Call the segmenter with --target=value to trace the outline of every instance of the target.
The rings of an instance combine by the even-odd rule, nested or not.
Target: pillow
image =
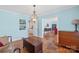
[[[0,42],[0,47],[4,46],[2,42]]]

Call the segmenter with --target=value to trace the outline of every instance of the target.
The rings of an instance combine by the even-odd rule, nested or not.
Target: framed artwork
[[[26,28],[26,20],[22,19],[19,19],[19,30],[25,30]]]

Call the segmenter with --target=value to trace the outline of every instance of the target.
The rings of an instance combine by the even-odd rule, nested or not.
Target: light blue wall
[[[75,30],[73,23],[72,25],[72,20],[77,19],[79,19],[79,6],[75,7],[74,7],[70,9],[64,10],[58,13],[57,14],[58,18],[59,16],[58,24],[59,30],[64,31],[74,31],[74,28]]]
[[[54,13],[51,12],[51,14],[47,16],[45,16],[45,18],[50,17],[51,18],[55,16],[59,17],[58,18],[57,27],[58,25],[58,30],[61,31],[74,31],[74,28],[75,30],[73,23],[72,25],[72,20],[77,19],[79,19],[79,6],[74,6],[76,7],[72,7],[68,9],[64,9],[60,11],[58,11]],[[78,27],[78,29],[79,29],[79,28]]]
[[[72,7],[68,9],[64,9],[53,13],[51,12],[51,14],[43,17],[40,17],[40,21],[39,21],[39,29],[40,31],[39,31],[40,36],[43,36],[44,33],[44,29],[47,23],[47,21],[49,23],[49,27],[51,27],[51,24],[57,24],[57,27],[59,31],[74,31],[75,28],[74,25],[72,24],[72,20],[74,20],[74,19],[79,19],[79,6]],[[55,21],[53,21],[54,20],[53,17],[57,16],[58,17],[58,21],[55,22]],[[79,30],[79,26],[78,26],[78,30]],[[51,21],[50,20],[51,20]],[[50,22],[49,22],[50,21]],[[42,25],[41,25],[42,24]]]
[[[24,37],[28,37],[28,34],[29,22],[28,23],[29,17],[26,15],[20,15],[22,14],[7,11],[2,10],[4,11],[0,10],[0,36],[3,35],[4,36],[5,35],[9,35],[13,37],[13,39],[16,39]],[[79,6],[74,7],[69,9],[65,9],[54,13],[51,12],[51,14],[47,16],[43,17],[39,17],[38,20],[38,25],[36,30],[34,31],[38,31],[34,33],[39,36],[43,36],[44,31],[44,27],[45,27],[47,21],[52,20],[52,23],[51,21],[50,26],[51,28],[51,24],[55,23],[53,20],[53,17],[56,16],[58,17],[58,22],[56,22],[57,26],[58,26],[58,30],[65,31],[74,31],[74,25],[72,25],[72,20],[75,19],[79,19]],[[26,30],[19,30],[19,19],[25,19],[26,21]]]
[[[6,11],[4,11],[0,10],[0,36],[8,35],[9,37],[9,35],[12,36],[13,39],[18,39],[24,37],[28,37],[28,19],[29,21],[28,16],[22,15],[17,13]],[[19,30],[19,19],[25,19],[26,21],[26,30]]]
[[[38,36],[40,37],[44,36],[43,35],[42,36],[43,30],[42,23],[43,25],[42,21],[43,22],[41,17],[39,18],[38,19]]]
[[[73,23],[72,25],[72,20],[77,19],[79,19],[79,6],[76,7],[75,7],[65,10],[61,11],[55,14],[59,17],[58,24],[58,29],[61,31],[74,31],[74,28],[75,30]]]

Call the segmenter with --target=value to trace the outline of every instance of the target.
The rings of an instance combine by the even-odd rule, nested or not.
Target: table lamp
[[[74,23],[75,27],[75,32],[78,32],[78,28],[77,30],[78,27],[77,27],[79,23],[79,19],[74,19],[72,22],[73,25]]]

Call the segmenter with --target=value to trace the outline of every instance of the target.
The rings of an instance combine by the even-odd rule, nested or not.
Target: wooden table
[[[23,45],[26,49],[27,48],[28,51],[32,53],[41,53],[42,51],[42,45],[41,38],[33,36],[32,37],[26,38],[23,39]]]

